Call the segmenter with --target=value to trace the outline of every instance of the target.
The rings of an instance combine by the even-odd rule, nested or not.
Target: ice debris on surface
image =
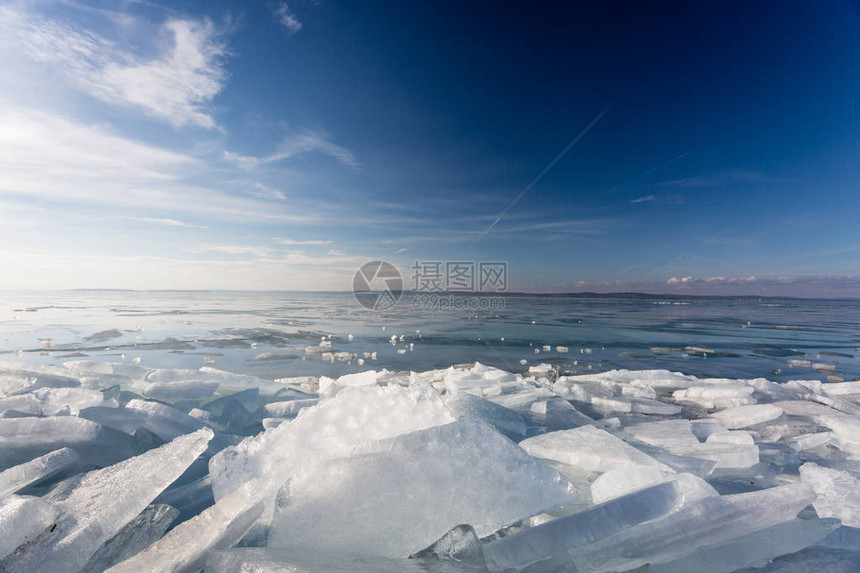
[[[542,573],[627,571],[724,573],[728,572],[860,571],[860,382],[703,378],[662,370],[597,372],[569,377],[547,363],[516,373],[476,363],[425,372],[362,371],[335,378],[305,376],[272,380],[205,367],[198,370],[161,369],[132,364],[76,360],[59,367],[0,362],[0,571],[288,571],[292,572],[389,571]]]
[[[105,468],[89,472],[80,480],[63,500],[56,503],[60,513],[55,526],[19,551],[0,562],[0,569],[28,571],[49,570],[56,572],[79,572],[97,550],[133,519],[160,493],[176,480],[195,459],[204,452],[213,435],[211,430],[205,429],[178,438],[160,447]]]

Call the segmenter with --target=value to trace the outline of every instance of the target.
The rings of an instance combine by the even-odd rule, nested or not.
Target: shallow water
[[[505,297],[503,309],[488,311],[458,309],[426,310],[413,308],[408,294],[390,311],[374,312],[363,309],[351,294],[120,292],[73,291],[57,292],[0,293],[0,359],[53,364],[83,358],[101,361],[139,361],[142,366],[194,369],[207,365],[235,372],[274,378],[312,374],[334,376],[365,369],[423,370],[476,361],[518,372],[538,363],[551,363],[563,371],[579,373],[617,368],[641,369],[664,368],[702,376],[746,378],[763,376],[773,380],[842,378],[849,381],[860,376],[860,301],[759,299],[751,300],[706,299],[683,301],[655,298],[642,300],[569,298]],[[349,360],[324,360],[320,354],[307,354],[305,347],[318,345],[323,336],[332,336],[332,350],[357,355]],[[376,352],[376,360],[357,361],[365,353]]]

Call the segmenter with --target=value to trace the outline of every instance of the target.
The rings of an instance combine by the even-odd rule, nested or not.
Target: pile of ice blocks
[[[693,572],[860,571],[860,382],[826,383],[807,380],[778,384],[765,380],[704,379],[667,371],[613,371],[583,376],[559,376],[551,365],[516,374],[478,364],[424,372],[366,371],[334,379],[309,377],[269,380],[207,368],[188,370],[151,369],[136,365],[78,361],[55,367],[0,362],[0,570],[30,572],[250,571],[261,572]]]

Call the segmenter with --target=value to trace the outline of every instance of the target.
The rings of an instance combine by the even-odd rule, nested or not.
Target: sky
[[[631,292],[860,297],[860,4],[851,1],[721,2],[345,2],[337,0],[125,2],[11,1],[0,2],[0,289],[118,288],[142,289],[349,290],[358,266],[375,259],[395,263],[410,286],[415,261],[506,262],[509,290],[535,292]]]

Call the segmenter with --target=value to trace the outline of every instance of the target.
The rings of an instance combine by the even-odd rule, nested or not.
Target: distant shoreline
[[[635,292],[616,292],[608,293],[586,292],[545,293],[517,292],[436,292],[430,293],[418,291],[404,290],[403,295],[424,295],[489,296],[515,298],[568,298],[642,300],[652,299],[669,300],[783,300],[818,301],[860,302],[860,297],[809,297],[766,295],[703,295]],[[237,293],[262,294],[303,294],[326,295],[351,295],[352,291],[272,290],[185,289],[154,289],[150,290],[80,288],[59,290],[53,292],[105,292],[128,293],[209,293],[214,294]]]

